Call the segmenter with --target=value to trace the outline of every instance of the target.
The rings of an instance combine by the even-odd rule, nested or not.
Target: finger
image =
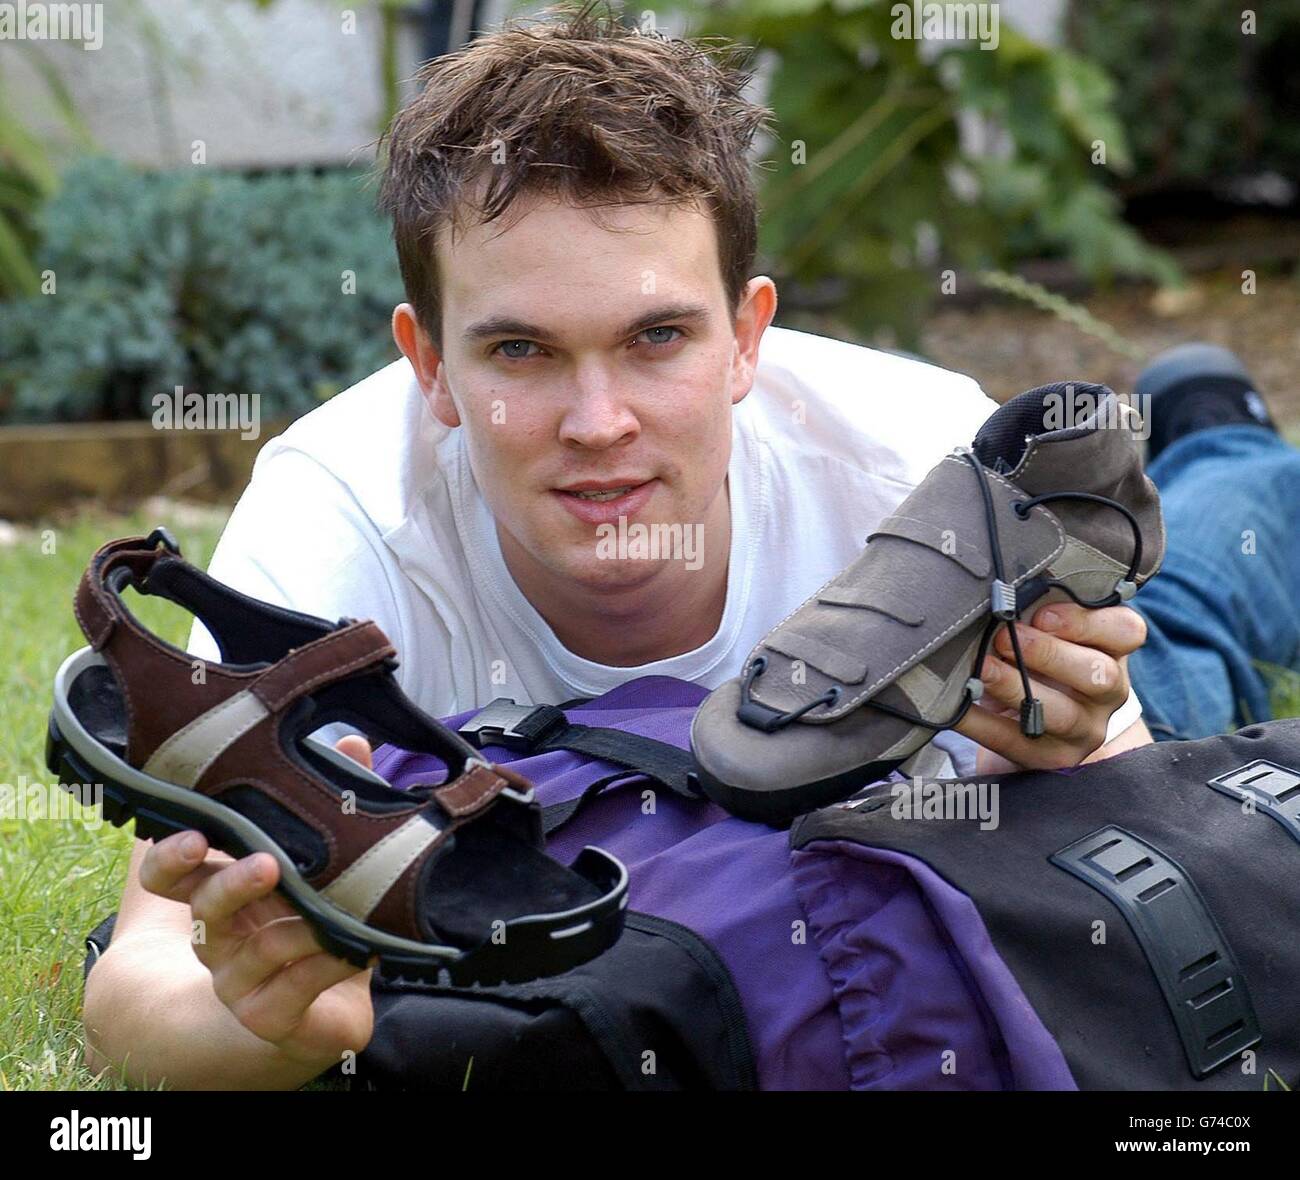
[[[365,738],[359,735],[346,735],[336,743],[336,749],[341,753],[359,763],[367,769],[373,769],[373,752],[371,746]]]
[[[188,902],[197,885],[232,861],[226,854],[210,848],[204,836],[196,831],[185,831],[157,840],[149,847],[140,863],[139,882],[145,890],[173,901]]]
[[[1036,629],[1050,633],[1064,640],[1100,650],[1116,658],[1132,653],[1143,645],[1147,636],[1147,625],[1143,616],[1131,607],[1123,606],[1089,609],[1074,603],[1052,603],[1038,610],[1030,621]]]
[[[1127,673],[1121,662],[1105,651],[1061,638],[1030,626],[1016,624],[1025,669],[1040,678],[1045,678],[1101,703],[1113,702],[1117,705],[1127,697],[1128,689]],[[994,641],[994,652],[1009,661],[1015,658],[1009,631],[1002,629]]]
[[[1096,706],[1081,701],[1065,690],[1031,677],[1030,684],[1033,694],[1043,705],[1044,736],[1074,742],[1091,737]],[[985,694],[989,702],[1004,708],[1018,731],[1020,707],[1025,695],[1021,679],[1014,666],[987,656],[981,678],[986,685]]]
[[[1065,740],[1050,731],[1037,739],[1027,738],[1020,729],[1018,717],[998,715],[975,704],[954,728],[981,746],[1020,767],[1042,769],[1055,769],[1076,765],[1102,745],[1105,731],[1097,731],[1086,737]]]
[[[212,972],[214,988],[219,998],[230,1006],[266,983],[275,973],[294,961],[322,953],[322,948],[311,925],[299,915],[270,921],[242,939],[235,948],[214,967]]]
[[[279,881],[279,865],[269,853],[259,852],[228,865],[199,884],[190,898],[192,917],[203,922],[209,942],[229,937],[234,918],[243,908],[269,896]]]
[[[277,1043],[294,1031],[312,1004],[323,992],[362,970],[340,958],[323,952],[297,960],[273,974],[261,988],[233,1002],[230,1009],[245,1027],[264,1040]]]

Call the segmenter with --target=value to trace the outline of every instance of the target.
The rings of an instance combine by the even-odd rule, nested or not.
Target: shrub
[[[1140,182],[1131,186],[1138,190],[1232,178],[1268,170],[1293,178],[1300,173],[1300,84],[1294,62],[1300,50],[1300,0],[1270,0],[1269,4],[1237,5],[1215,0],[1165,0],[1137,5],[1128,0],[1076,0],[1071,4],[1069,25],[1072,43],[1113,75],[1118,84],[1117,109],[1131,136]]]
[[[943,271],[1009,267],[1028,257],[1067,257],[1087,279],[1102,283],[1122,274],[1175,282],[1179,275],[1170,258],[1146,244],[1122,219],[1119,200],[1107,185],[1107,172],[1126,172],[1131,166],[1123,127],[1113,113],[1114,88],[1105,72],[1077,54],[1032,42],[1002,21],[998,49],[989,52],[963,42],[926,41],[893,36],[897,5],[874,0],[691,0],[697,34],[728,36],[768,51],[772,67],[768,103],[778,115],[778,139],[760,199],[763,211],[762,252],[778,282],[829,287],[837,292],[836,319],[859,335],[878,337],[885,326],[903,343],[914,343],[925,316],[943,289]]]
[[[375,212],[364,172],[301,172],[250,177],[201,169],[149,174],[103,158],[84,160],[67,173],[58,196],[41,212],[38,266],[53,279],[54,291],[0,304],[0,421],[25,422],[149,417],[153,396],[183,385],[187,392],[260,394],[262,417],[296,416],[396,357],[387,322],[403,293],[386,222]]]

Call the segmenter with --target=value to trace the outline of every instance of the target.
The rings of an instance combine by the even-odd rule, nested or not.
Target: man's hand
[[[374,1031],[369,972],[323,951],[311,926],[276,889],[280,865],[267,853],[254,853],[237,861],[211,848],[199,832],[181,832],[154,842],[140,863],[139,880],[146,891],[187,905],[204,938],[190,940],[195,954],[211,974],[214,993],[245,1028],[304,1066],[309,1077],[337,1063],[343,1050],[361,1051]],[[349,736],[337,743],[340,752],[369,767],[372,753],[364,738]]]
[[[998,757],[981,756],[978,770],[1060,769],[1120,752],[1121,738],[1102,750],[1109,718],[1125,701],[1130,689],[1126,658],[1146,641],[1146,620],[1126,605],[1092,610],[1073,603],[1054,603],[1037,610],[1029,624],[1016,623],[1025,668],[1035,695],[1043,704],[1045,732],[1040,738],[1027,738],[1019,729],[1019,713],[1024,691],[1005,624],[998,629],[981,673],[986,693],[954,728]],[[1123,749],[1150,742],[1144,726],[1139,721],[1124,737]]]

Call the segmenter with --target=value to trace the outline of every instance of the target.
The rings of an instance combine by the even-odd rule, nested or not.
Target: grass
[[[31,821],[0,818],[0,1089],[81,1090],[120,1088],[111,1078],[95,1079],[83,1065],[80,1008],[85,934],[118,905],[130,855],[133,828],[89,827],[76,819]],[[109,538],[145,533],[162,520],[180,521],[187,514],[153,512],[153,516],[91,513],[20,533],[13,544],[0,544],[0,693],[4,711],[0,732],[0,783],[49,782],[44,761],[44,740],[52,678],[63,657],[85,643],[71,611],[73,591],[91,554]],[[174,528],[187,558],[203,568],[207,565],[224,521],[222,513],[190,511],[186,523]],[[185,644],[191,616],[171,603],[134,596],[131,606],[145,624],[170,642]],[[1300,673],[1270,668],[1276,716],[1300,715]]]
[[[96,1080],[83,1065],[80,1011],[84,936],[104,917],[117,908],[133,840],[131,824],[119,830],[105,823],[93,829],[76,819],[35,821],[0,819],[0,1073],[2,1089],[115,1089],[116,1083]],[[106,539],[146,532],[164,519],[89,513],[20,533],[12,544],[0,545],[0,695],[4,716],[0,728],[0,784],[48,783],[51,777],[44,763],[44,741],[53,676],[65,656],[85,643],[70,609],[74,592],[89,557]],[[191,615],[170,603],[135,597],[131,605],[144,623],[171,642],[186,643]],[[173,528],[188,559],[206,567],[225,517],[221,513],[194,514],[190,526]]]

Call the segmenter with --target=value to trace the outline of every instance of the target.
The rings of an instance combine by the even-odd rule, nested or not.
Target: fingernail
[[[986,681],[992,681],[996,680],[999,674],[999,669],[997,663],[991,659],[986,658],[983,664],[981,678]]]
[[[189,832],[182,837],[179,848],[182,858],[186,861],[198,861],[203,854],[203,840],[197,833]]]
[[[1049,610],[1044,612],[1035,620],[1035,624],[1040,630],[1052,631],[1057,629],[1060,625],[1060,618],[1058,614]]]

